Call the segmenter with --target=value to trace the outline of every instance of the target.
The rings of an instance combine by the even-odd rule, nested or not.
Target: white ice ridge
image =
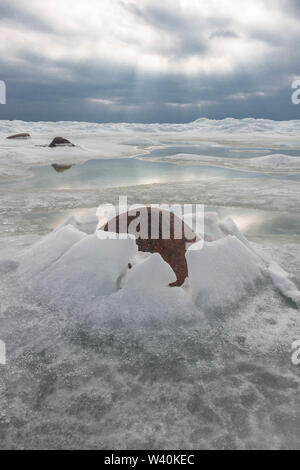
[[[250,134],[254,135],[285,136],[299,136],[300,130],[300,120],[286,121],[276,121],[265,119],[258,119],[250,118],[240,119],[228,118],[221,120],[217,120],[204,118],[200,118],[192,122],[182,124],[152,123],[154,124],[132,123],[94,123],[65,121],[55,122],[34,122],[14,121],[4,120],[0,121],[0,136],[5,137],[13,133],[24,132],[29,132],[33,138],[36,134],[40,136],[56,134],[58,127],[62,134],[67,134],[72,137],[80,136],[86,133],[104,136],[110,135],[122,134],[125,139],[133,138],[134,145],[142,142],[151,143],[153,133],[154,134],[184,133],[198,135],[200,131],[203,136],[217,135]],[[140,137],[144,134],[144,139]]]
[[[216,240],[224,240],[224,237],[230,235],[235,237],[252,252],[259,263],[260,267],[265,271],[268,272],[274,285],[281,293],[281,294],[295,302],[297,305],[299,304],[300,292],[294,283],[289,279],[290,275],[287,273],[275,263],[263,258],[255,252],[253,246],[241,232],[232,218],[228,217],[220,221],[217,213],[205,213],[204,228],[204,233],[198,234],[199,236],[204,237],[206,242],[211,242],[211,247],[215,246]],[[195,215],[185,219],[186,223],[189,223],[192,228],[193,226],[193,219],[196,215]],[[205,270],[202,275],[205,277]]]
[[[243,298],[256,291],[259,282],[263,282],[264,278],[263,266],[259,258],[234,236],[229,235],[214,242],[205,242],[203,247],[198,247],[199,242],[191,246],[187,252],[186,257],[188,266],[189,280],[193,296],[197,304],[205,310],[218,310],[225,311],[237,304]]]
[[[191,162],[206,165],[210,165],[219,167],[255,170],[263,170],[271,172],[277,172],[296,171],[300,170],[300,158],[296,156],[292,156],[284,154],[273,154],[256,157],[246,158],[238,158],[220,157],[198,154],[191,154],[182,153],[178,154],[153,158],[160,161],[185,162]],[[243,153],[242,148],[239,152]]]

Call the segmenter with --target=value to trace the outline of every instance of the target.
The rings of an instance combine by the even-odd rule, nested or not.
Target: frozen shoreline
[[[109,123],[105,124],[70,122],[44,122],[0,121],[0,178],[25,177],[29,168],[35,166],[61,162],[65,164],[82,162],[94,158],[118,158],[138,155],[144,152],[148,153],[145,149],[154,147],[158,148],[166,142],[195,144],[207,141],[234,146],[247,146],[256,145],[264,147],[268,146],[281,148],[283,144],[287,149],[293,147],[299,148],[300,121],[277,121],[247,119],[239,120],[228,118],[220,121],[205,119],[199,119],[191,123],[183,124],[143,124]],[[74,148],[60,148],[52,149],[41,146],[51,142],[56,135],[65,136],[78,146]],[[25,131],[30,133],[32,137],[27,140],[6,140],[7,135]]]

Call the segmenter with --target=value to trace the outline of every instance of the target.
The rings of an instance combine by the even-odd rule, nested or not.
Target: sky
[[[0,80],[6,81],[7,105],[0,104],[0,119],[18,119],[30,121],[53,121],[66,120],[100,122],[189,122],[201,117],[220,119],[228,117],[242,118],[249,117],[279,120],[300,119],[300,107],[291,103],[291,82],[300,77],[300,0],[79,0],[0,0]]]

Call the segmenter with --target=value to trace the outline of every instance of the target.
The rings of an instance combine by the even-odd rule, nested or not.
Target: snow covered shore
[[[6,177],[24,176],[30,166],[56,163],[62,159],[64,164],[81,162],[94,158],[100,158],[123,157],[140,153],[139,146],[145,147],[158,146],[167,141],[171,142],[182,141],[193,143],[207,141],[215,141],[241,145],[241,141],[245,147],[254,143],[264,146],[281,147],[283,143],[289,148],[299,146],[300,121],[283,121],[277,122],[268,120],[247,118],[240,120],[229,118],[219,121],[202,118],[188,124],[144,124],[110,123],[105,124],[77,122],[42,122],[0,121],[0,177]],[[42,146],[48,144],[58,134],[69,138],[79,147],[75,148],[56,148],[55,150]],[[25,132],[30,133],[31,138],[24,141],[9,140],[5,138],[11,134]]]

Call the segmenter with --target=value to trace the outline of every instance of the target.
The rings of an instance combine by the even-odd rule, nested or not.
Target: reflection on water
[[[279,153],[292,156],[300,156],[300,149],[287,148],[285,147],[275,148],[255,147],[250,148],[234,147],[216,144],[212,142],[202,142],[201,144],[195,145],[190,145],[170,146],[152,150],[147,154],[142,157],[159,157],[170,156],[182,153],[225,158],[235,158],[240,159],[252,157],[259,157]]]
[[[135,158],[114,158],[102,160],[91,160],[81,164],[61,164],[55,163],[50,166],[39,166],[31,169],[32,177],[16,181],[9,181],[0,183],[13,193],[29,190],[40,191],[49,190],[50,193],[57,190],[67,190],[71,192],[68,196],[72,201],[72,190],[76,195],[76,190],[93,190],[111,188],[125,188],[119,191],[126,195],[125,187],[156,183],[165,184],[176,182],[185,182],[217,179],[226,180],[235,193],[235,179],[240,178],[262,179],[267,184],[269,179],[283,180],[300,180],[300,174],[286,175],[270,175],[257,172],[251,172],[229,168],[216,167],[208,165],[195,166],[187,162],[179,165],[163,161],[153,161],[150,157],[161,157],[173,155],[177,153],[189,153],[236,158],[249,158],[249,151],[253,157],[268,153],[275,153],[279,149],[254,148],[243,148],[224,146],[210,142],[203,142],[197,145],[180,145],[151,150],[147,155],[143,154]],[[209,208],[205,210],[218,212],[221,218],[228,216],[232,216],[240,229],[248,236],[264,234],[268,235],[295,234],[300,234],[300,217],[296,214],[268,212],[260,210],[229,208]],[[53,211],[37,212],[30,214],[32,224],[54,228],[64,216],[68,216],[70,212],[59,213],[55,207]],[[286,152],[290,155],[299,155],[299,150],[280,149],[282,153]],[[251,194],[249,194],[249,206],[251,201]]]
[[[141,160],[136,158],[124,158],[120,159],[92,160],[76,165],[42,166],[31,168],[32,177],[23,179],[18,181],[18,189],[23,190],[35,188],[46,189],[83,189],[132,186],[144,184],[197,181],[202,179],[219,178],[229,178],[233,180],[237,178],[271,178],[298,179],[298,175],[286,176],[273,176],[259,173],[205,165],[197,166],[188,164],[178,165],[168,162],[158,162],[145,160]],[[2,184],[13,187],[16,183],[13,180]]]
[[[143,154],[134,158],[114,158],[102,160],[92,160],[76,165],[70,165],[54,163],[52,167],[46,166],[35,167],[31,169],[32,177],[18,181],[18,189],[23,190],[34,188],[49,189],[83,189],[132,186],[143,184],[196,181],[201,179],[218,178],[229,178],[233,180],[235,177],[242,178],[279,178],[295,180],[300,180],[300,175],[296,174],[286,176],[280,175],[274,176],[258,172],[206,165],[194,165],[188,162],[177,165],[171,162],[162,161],[164,157],[180,153],[194,154],[217,157],[240,159],[249,158],[249,151],[252,157],[261,156],[278,152],[278,149],[254,148],[243,148],[224,146],[211,142],[203,142],[197,145],[187,145],[169,146],[153,149],[147,154]],[[280,152],[300,157],[300,150],[282,148]],[[14,186],[15,182],[11,181],[2,184]],[[158,157],[162,157],[161,161],[152,160]]]
[[[73,166],[72,164],[70,165],[56,164],[52,164],[51,167],[58,173],[62,173],[67,170],[69,170]]]
[[[300,216],[298,213],[276,212],[270,212],[262,210],[242,208],[244,209],[229,207],[231,208],[213,207],[206,207],[206,211],[212,211],[217,212],[220,218],[231,217],[246,236],[275,235],[293,235],[298,234],[300,237]]]
[[[271,212],[255,209],[228,207],[218,207],[205,205],[205,212],[216,212],[220,219],[231,217],[246,237],[259,237],[261,236],[272,237],[284,235],[285,236],[300,236],[300,214],[283,212]],[[34,213],[27,215],[32,224],[46,224],[47,231],[54,229],[66,220],[70,216],[72,215],[80,219],[88,216],[95,215],[97,208],[80,208],[48,214]]]

